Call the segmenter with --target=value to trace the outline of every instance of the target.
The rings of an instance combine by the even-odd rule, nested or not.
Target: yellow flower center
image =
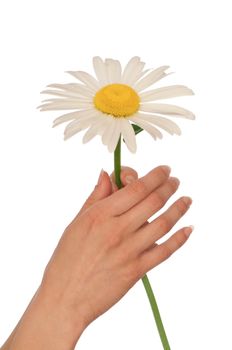
[[[124,117],[129,116],[133,114],[138,111],[140,99],[138,95],[130,86],[123,84],[110,84],[100,89],[96,94],[94,98],[94,104],[97,109],[106,114],[112,115],[116,117]]]

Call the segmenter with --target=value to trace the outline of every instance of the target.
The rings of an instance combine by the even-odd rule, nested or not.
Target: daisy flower
[[[87,129],[83,137],[83,143],[88,142],[97,135],[101,135],[102,143],[107,146],[109,152],[114,152],[118,143],[121,134],[128,148],[132,153],[136,153],[136,139],[134,125],[146,131],[155,139],[161,139],[163,130],[172,135],[175,134],[180,135],[181,131],[178,125],[172,120],[166,117],[180,117],[190,119],[195,119],[194,114],[188,110],[172,104],[160,103],[155,101],[182,96],[193,95],[193,91],[187,87],[182,85],[175,85],[156,88],[157,89],[147,90],[155,83],[166,77],[169,66],[162,66],[155,69],[144,70],[145,63],[143,63],[138,56],[131,58],[123,70],[119,61],[112,59],[105,59],[105,61],[98,57],[93,57],[93,65],[96,76],[96,78],[84,71],[71,71],[67,72],[80,82],[64,84],[52,84],[47,86],[48,88],[41,93],[51,95],[54,97],[43,101],[42,105],[38,107],[41,111],[60,110],[71,110],[71,112],[62,115],[54,120],[53,127],[65,122],[69,122],[64,131],[64,139],[66,140],[81,131]]]

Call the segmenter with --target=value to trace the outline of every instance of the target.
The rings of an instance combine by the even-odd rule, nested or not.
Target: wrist
[[[64,295],[60,295],[54,291],[50,286],[47,286],[42,283],[38,291],[38,306],[44,310],[44,316],[49,316],[51,327],[53,327],[56,334],[58,334],[64,339],[66,339],[66,344],[75,345],[83,332],[87,326],[81,308],[81,306],[75,305],[75,309],[68,301]],[[65,350],[70,349],[66,347]]]
[[[73,350],[82,333],[86,327],[80,313],[79,318],[76,314],[74,318],[73,311],[69,309],[68,305],[64,302],[62,297],[53,296],[48,288],[42,284],[38,289],[32,301],[28,307],[20,323],[20,326],[15,335],[11,345],[11,350],[26,350],[24,349],[39,350],[45,349],[54,350]]]

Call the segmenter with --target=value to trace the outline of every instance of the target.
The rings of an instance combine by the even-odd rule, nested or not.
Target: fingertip
[[[171,167],[167,165],[164,165],[160,166],[160,168],[165,174],[166,175],[168,176],[169,175],[171,171]]]
[[[122,180],[124,181],[123,182],[127,183],[125,184],[130,184],[131,183],[135,180],[136,180],[134,176],[130,175],[128,175],[124,177],[126,178]]]
[[[133,181],[138,179],[138,173],[132,168],[125,166],[121,166],[120,178],[123,185],[124,187]],[[119,189],[118,188],[115,183],[115,175],[113,171],[110,176],[111,181],[113,190],[115,191]]]
[[[191,225],[188,227],[184,228],[183,233],[184,231],[185,236],[188,238],[190,236],[194,229],[194,227],[195,226]]]
[[[128,167],[124,167],[121,172],[120,177],[123,184],[123,185],[127,185],[134,181],[138,179],[138,173],[133,169]]]

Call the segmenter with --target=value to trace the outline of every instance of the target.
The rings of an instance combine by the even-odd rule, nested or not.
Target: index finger
[[[148,196],[152,192],[156,189],[168,179],[170,172],[170,167],[166,166],[159,166],[148,173],[144,176],[134,181],[118,191],[117,191],[110,196],[104,199],[104,210],[109,211],[114,216],[120,215],[128,210]]]
[[[121,181],[123,185],[123,187],[129,184],[129,182],[131,182],[137,179],[138,179],[138,174],[133,168],[125,166],[121,166],[121,170],[120,175]],[[112,184],[112,188],[113,192],[115,192],[119,189],[118,188],[116,184],[115,178],[115,174],[113,171],[110,176],[110,177]],[[129,177],[131,181],[128,181],[128,177]]]

